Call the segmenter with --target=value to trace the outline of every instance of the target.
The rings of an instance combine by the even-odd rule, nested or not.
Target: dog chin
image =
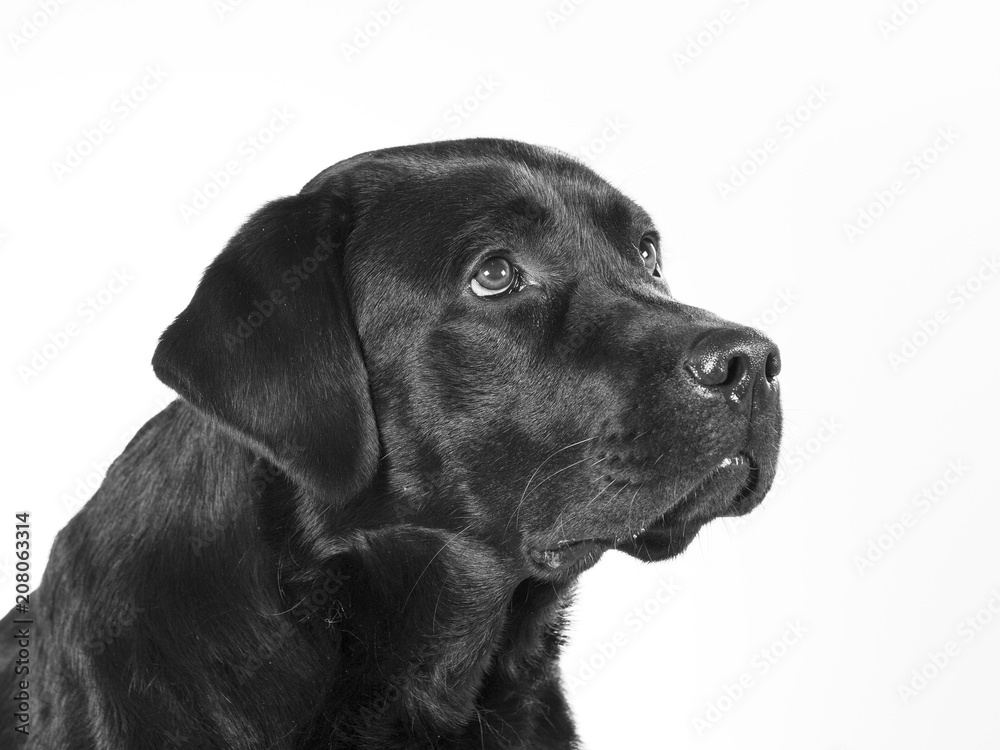
[[[637,559],[647,562],[653,562],[665,560],[675,557],[683,553],[697,535],[702,527],[712,519],[708,518],[701,520],[692,520],[682,525],[659,526],[646,530],[634,540],[616,546],[615,549]]]
[[[615,544],[615,548],[638,559],[646,561],[659,561],[677,556],[687,548],[705,524],[717,518],[745,515],[760,503],[770,487],[774,471],[763,472],[757,462],[746,456],[740,455],[725,459],[671,509],[629,539]]]
[[[636,532],[614,537],[608,536],[564,541],[550,548],[532,550],[529,556],[538,573],[563,577],[577,574],[595,564],[607,549],[616,549],[640,560],[652,562],[669,559],[682,553],[690,544],[704,525],[715,518],[744,515],[761,502],[769,487],[772,471],[763,478],[760,466],[750,457],[740,454],[724,459],[664,513],[646,524]]]

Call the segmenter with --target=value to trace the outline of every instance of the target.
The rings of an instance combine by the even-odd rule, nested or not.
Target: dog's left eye
[[[658,263],[658,248],[654,238],[647,236],[641,239],[638,248],[646,269],[652,276],[659,276]]]
[[[516,267],[503,257],[495,256],[485,260],[469,284],[473,293],[481,297],[489,297],[517,291],[521,288],[521,277]]]

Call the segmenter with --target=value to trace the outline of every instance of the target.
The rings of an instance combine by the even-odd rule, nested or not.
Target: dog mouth
[[[750,455],[739,453],[725,458],[705,475],[694,487],[685,492],[675,504],[652,523],[644,527],[643,531],[672,525],[676,519],[684,517],[692,513],[702,516],[715,517],[741,515],[753,507],[750,501],[756,494],[760,480],[760,468]]]
[[[758,465],[749,455],[738,453],[723,459],[680,497],[664,512],[644,524],[636,531],[613,537],[562,540],[552,547],[532,549],[529,554],[533,562],[543,570],[554,571],[566,571],[583,568],[595,562],[607,549],[619,549],[626,552],[644,546],[649,538],[659,536],[675,537],[674,530],[680,525],[683,536],[687,536],[687,525],[691,523],[691,539],[704,522],[717,517],[741,515],[749,511],[754,505],[751,501],[757,493],[761,473]]]

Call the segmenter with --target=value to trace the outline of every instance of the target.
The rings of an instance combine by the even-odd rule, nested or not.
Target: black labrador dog
[[[774,477],[780,432],[777,347],[759,333],[674,300],[661,274],[658,235],[648,214],[588,168],[556,151],[507,140],[474,139],[387,149],[352,157],[318,174],[299,194],[269,202],[247,221],[207,270],[189,305],[164,332],[153,359],[155,373],[182,396],[143,426],[111,469],[97,493],[59,534],[40,586],[30,597],[29,626],[4,619],[2,665],[6,705],[2,747],[53,750],[165,748],[572,748],[578,745],[557,669],[563,614],[576,577],[612,548],[649,562],[677,556],[713,517],[745,514],[760,502]],[[17,634],[30,631],[31,654],[17,675]]]

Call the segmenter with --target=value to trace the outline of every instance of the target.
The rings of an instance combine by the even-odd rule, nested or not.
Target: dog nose
[[[725,400],[731,409],[748,418],[752,416],[754,408],[766,408],[775,402],[777,387],[776,380],[781,367],[779,350],[773,342],[755,330],[747,328],[721,328],[711,330],[696,339],[685,362],[686,370],[694,381]]]

